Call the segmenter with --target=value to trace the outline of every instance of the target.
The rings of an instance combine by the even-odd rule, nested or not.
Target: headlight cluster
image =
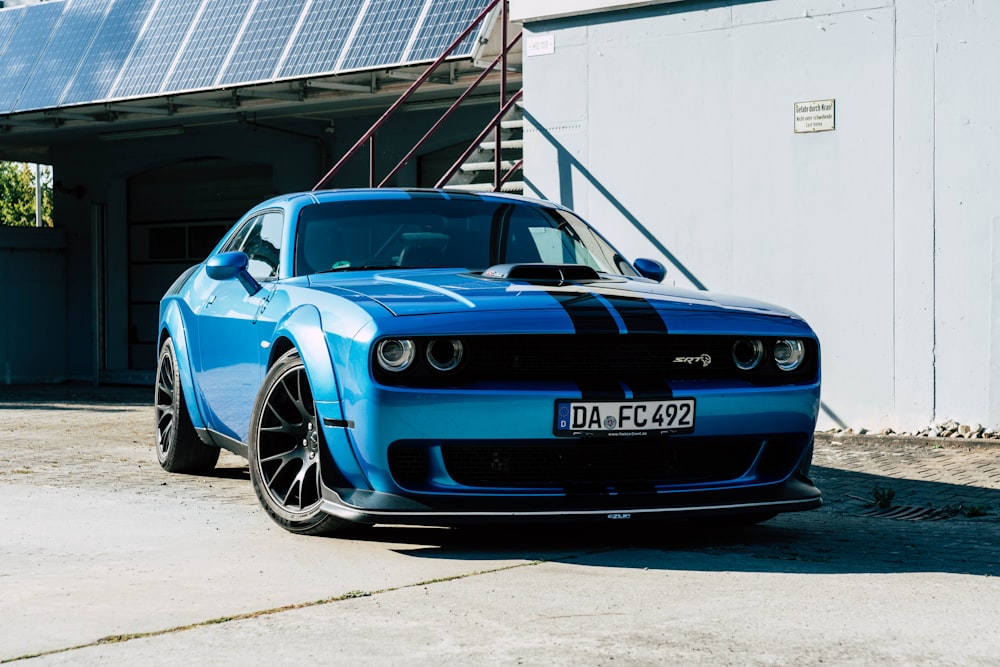
[[[392,338],[380,341],[376,346],[375,359],[379,366],[386,371],[393,373],[401,373],[410,368],[418,357],[418,346],[413,340]],[[436,338],[427,340],[426,345],[422,345],[424,357],[428,366],[436,372],[445,373],[453,371],[459,367],[465,355],[465,347],[461,339]]]
[[[779,370],[786,372],[790,372],[800,368],[806,356],[806,347],[801,339],[777,339],[770,346],[771,357]],[[732,348],[732,356],[734,364],[741,370],[750,371],[758,367],[766,357],[764,340],[756,339],[739,339],[734,342]]]

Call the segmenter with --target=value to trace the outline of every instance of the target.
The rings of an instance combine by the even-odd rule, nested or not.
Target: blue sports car
[[[752,523],[782,512],[818,508],[822,496],[808,477],[820,392],[820,344],[807,323],[787,310],[756,301],[661,286],[665,268],[651,259],[630,263],[581,218],[562,206],[520,197],[441,190],[384,189],[304,192],[271,198],[246,213],[205,260],[180,276],[161,300],[155,403],[157,454],[162,467],[171,472],[203,472],[215,466],[221,447],[247,457],[253,488],[266,511],[278,524],[295,533],[326,534],[358,523],[441,525],[503,521],[635,520],[711,516]]]

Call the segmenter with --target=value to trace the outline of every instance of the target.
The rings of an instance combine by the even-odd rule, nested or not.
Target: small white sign
[[[548,55],[554,53],[554,34],[550,33],[549,34],[531,35],[528,36],[525,43],[525,50],[528,57],[544,55]]]
[[[835,99],[794,103],[794,133],[809,133],[835,130]]]

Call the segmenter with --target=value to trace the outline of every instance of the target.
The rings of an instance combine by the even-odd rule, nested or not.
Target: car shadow
[[[817,511],[784,514],[758,525],[742,526],[703,521],[647,522],[612,522],[596,524],[545,524],[485,526],[442,529],[381,525],[349,537],[355,539],[407,545],[394,550],[416,558],[479,560],[518,559],[601,567],[633,568],[654,570],[735,571],[770,573],[833,574],[931,572],[988,576],[1000,576],[1000,490],[942,483],[905,480],[828,468],[814,468],[814,476],[829,502]],[[913,520],[892,519],[858,494],[875,486],[901,488],[906,497],[924,504],[924,513],[909,513]],[[966,516],[957,506],[937,507],[933,504],[947,498],[973,498],[966,508],[975,507],[987,513],[975,518]]]
[[[757,526],[743,527],[704,526],[694,523],[658,524],[617,529],[604,527],[587,529],[585,536],[564,527],[536,527],[528,529],[497,528],[490,531],[458,529],[428,533],[419,529],[395,527],[374,527],[363,539],[410,544],[423,542],[423,546],[396,549],[399,553],[418,558],[481,560],[514,559],[630,569],[812,574],[840,574],[928,572],[990,576],[1000,575],[1000,534],[996,524],[964,525],[960,530],[928,529],[927,525],[846,515],[837,516],[821,509],[807,520],[789,514]]]
[[[195,473],[196,476],[207,477],[218,479],[235,480],[243,480],[249,482],[251,478],[248,466],[244,465],[240,465],[233,466],[217,467],[209,471],[201,473]]]

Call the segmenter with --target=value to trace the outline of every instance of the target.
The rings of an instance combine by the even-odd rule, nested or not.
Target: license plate
[[[661,435],[667,433],[689,433],[695,429],[695,400],[691,398],[665,399],[620,401],[590,401],[560,400],[555,403],[555,434],[561,436],[628,436]]]

